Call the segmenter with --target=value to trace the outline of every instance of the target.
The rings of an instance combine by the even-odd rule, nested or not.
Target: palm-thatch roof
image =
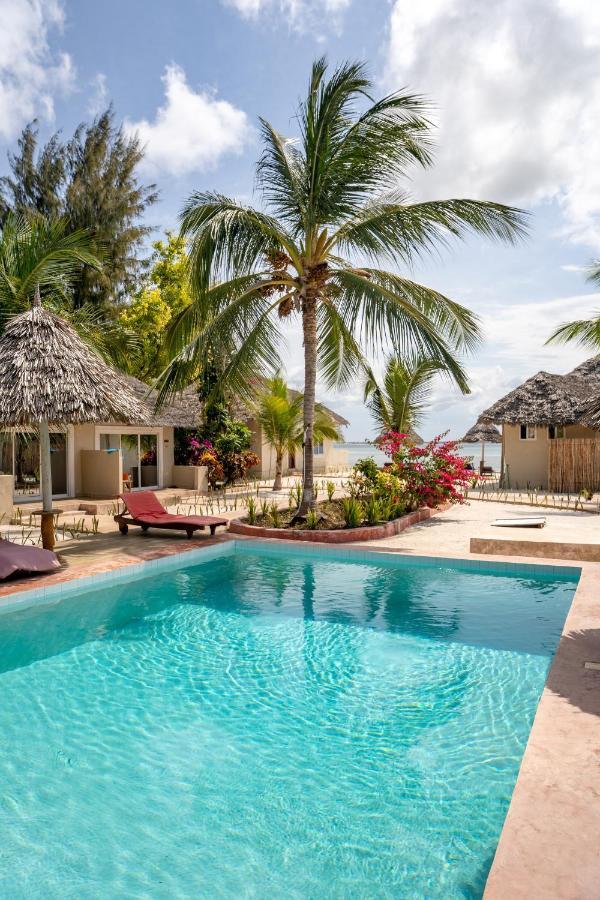
[[[568,425],[582,422],[582,418],[591,393],[597,391],[600,395],[600,377],[580,374],[581,367],[577,367],[580,371],[575,370],[567,375],[557,375],[542,371],[533,376],[484,411],[480,418],[484,421],[509,424],[553,425]]]
[[[569,374],[570,376],[583,377],[600,381],[600,355],[586,360],[573,369]]]
[[[0,339],[0,424],[18,427],[42,422],[65,424],[100,421],[138,422],[141,414],[138,399],[123,377],[103,361],[77,334],[69,324],[40,305],[38,300],[31,309],[9,320]]]
[[[331,417],[332,420],[338,425],[343,426],[347,426],[350,422],[330,408],[321,403],[317,401],[320,408]],[[298,396],[301,392],[290,388],[289,392],[292,397]]]
[[[498,429],[493,424],[478,421],[475,425],[471,427],[460,441],[460,443],[502,443],[502,436]]]
[[[194,428],[199,426],[201,420],[203,408],[196,388],[192,386],[185,389],[157,411],[156,406],[157,392],[144,382],[132,376],[122,375],[137,399],[140,418],[141,422],[146,422],[154,426],[167,426],[187,428]]]
[[[131,389],[137,396],[141,413],[145,417],[144,421],[155,426],[168,426],[186,428],[195,428],[200,425],[203,411],[203,406],[195,386],[189,386],[175,396],[156,410],[157,392],[144,382],[132,376],[122,376],[127,382]],[[246,422],[250,422],[253,414],[249,407],[240,401],[233,400],[230,405],[232,415],[236,418]],[[348,425],[347,420],[329,408],[321,404],[321,408],[325,410],[338,425]],[[289,390],[293,395],[297,396],[299,392],[294,390]]]

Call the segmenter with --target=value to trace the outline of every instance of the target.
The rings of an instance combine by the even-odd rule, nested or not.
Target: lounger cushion
[[[135,518],[140,518],[148,516],[153,517],[168,515],[166,510],[152,491],[143,491],[139,492],[134,492],[121,495],[121,498],[129,513]]]
[[[17,544],[0,538],[0,581],[18,573],[25,574],[50,572],[61,567],[56,555],[52,552],[38,547]]]

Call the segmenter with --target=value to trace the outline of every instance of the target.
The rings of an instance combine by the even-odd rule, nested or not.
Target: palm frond
[[[415,352],[403,358],[395,356],[388,357],[385,367],[383,385],[379,386],[372,370],[367,368],[364,387],[365,400],[380,431],[390,429],[403,433],[415,432],[430,401],[433,381],[438,373],[453,378],[453,373],[449,371],[441,360],[431,358],[421,352]]]
[[[457,348],[474,346],[479,334],[477,320],[470,312],[436,292],[394,274],[372,269],[360,270],[336,270],[334,278],[342,291],[335,303],[347,328],[361,340],[372,354],[380,351],[383,336],[389,341],[394,352],[403,357],[417,348],[432,358],[442,360],[463,390],[467,389],[466,377],[457,356]]]
[[[545,344],[576,342],[581,346],[597,353],[600,349],[600,312],[590,320],[578,320],[564,324],[558,327],[547,340]]]
[[[329,243],[330,248],[338,246],[346,253],[362,253],[371,259],[386,258],[394,260],[398,258],[412,264],[418,257],[449,245],[450,238],[464,238],[469,234],[479,234],[489,239],[513,243],[526,234],[526,214],[516,208],[490,202],[456,199],[408,205],[405,195],[394,191],[394,194],[376,198],[366,204],[331,236]]]
[[[318,310],[318,356],[320,373],[328,387],[338,389],[348,387],[364,365],[364,359],[360,346],[351,330],[347,326],[332,301],[321,304]]]
[[[209,192],[197,192],[190,197],[181,214],[181,234],[190,239],[189,254],[191,283],[197,291],[205,291],[213,280],[226,280],[255,272],[259,265],[264,268],[264,255],[275,248],[283,248],[290,258],[299,260],[299,253],[291,234],[274,218],[217,193]]]

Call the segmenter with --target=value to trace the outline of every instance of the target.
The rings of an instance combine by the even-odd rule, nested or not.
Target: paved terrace
[[[582,575],[534,722],[486,890],[485,900],[596,900],[600,895],[600,612],[600,563],[581,563]],[[363,545],[376,550],[441,557],[516,562],[511,556],[479,556],[468,553],[471,537],[499,537],[497,533],[524,536],[534,544],[545,541],[594,543],[600,545],[600,516],[584,512],[544,510],[548,525],[543,529],[498,529],[490,525],[495,518],[540,514],[541,510],[510,504],[477,501],[442,512],[399,535]],[[122,567],[161,556],[182,553],[211,543],[230,540],[226,535],[213,538],[203,533],[188,541],[184,534],[149,531],[146,535],[132,528],[127,536],[120,536],[110,515],[98,516],[99,534],[61,540],[58,550],[64,569],[50,576],[0,585],[0,606],[9,593]],[[240,515],[240,509],[220,512],[225,519]],[[279,496],[280,506],[287,505],[287,488]],[[517,562],[540,562],[533,557],[520,558]],[[272,500],[272,492],[263,492]]]

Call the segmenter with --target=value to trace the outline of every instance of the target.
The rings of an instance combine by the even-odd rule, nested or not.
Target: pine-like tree
[[[9,155],[11,174],[0,179],[0,217],[3,221],[11,209],[18,214],[40,213],[46,217],[59,215],[66,218],[72,231],[86,230],[91,236],[94,252],[104,260],[101,272],[82,265],[80,275],[73,284],[73,308],[78,309],[89,304],[108,310],[132,292],[144,263],[141,255],[144,239],[152,229],[142,221],[143,213],[158,198],[155,184],[145,185],[138,180],[137,169],[144,153],[137,136],[128,136],[116,123],[110,107],[91,123],[82,123],[68,142],[62,142],[57,132],[38,152],[38,133],[33,123],[25,128],[18,143],[18,152]]]

